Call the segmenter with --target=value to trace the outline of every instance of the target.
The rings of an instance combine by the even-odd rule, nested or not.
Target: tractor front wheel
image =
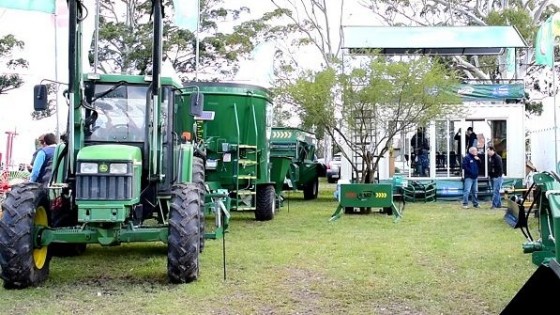
[[[257,187],[256,204],[255,217],[257,221],[268,221],[274,219],[276,205],[275,203],[276,197],[275,190],[273,185],[264,185]]]
[[[200,221],[199,216],[201,203],[199,190],[195,184],[178,184],[173,186],[171,194],[171,200],[169,217],[168,252],[168,277],[170,282],[175,283],[188,283],[197,280],[199,272]]]
[[[35,246],[38,228],[49,226],[49,203],[46,189],[39,183],[26,183],[21,185],[14,186],[7,194],[2,206],[3,210],[0,222],[0,255],[1,277],[4,281],[4,288],[9,289],[19,289],[38,285],[48,277],[50,258],[47,246]]]

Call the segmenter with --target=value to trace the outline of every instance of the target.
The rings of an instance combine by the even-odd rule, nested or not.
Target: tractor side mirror
[[[47,86],[43,84],[39,84],[34,86],[34,110],[37,111],[43,111],[47,109],[48,107],[48,103],[47,98],[48,94],[47,90]]]
[[[199,92],[195,92],[191,94],[190,99],[190,115],[195,116],[202,116],[203,112],[204,96],[205,95]]]

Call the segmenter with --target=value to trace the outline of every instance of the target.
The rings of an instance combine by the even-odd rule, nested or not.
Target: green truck
[[[275,186],[277,195],[281,195],[282,191],[289,190],[299,190],[303,191],[304,199],[309,200],[317,198],[319,189],[319,177],[325,176],[325,166],[317,161],[316,156],[316,145],[317,141],[315,135],[306,131],[297,128],[277,127],[273,127],[270,143],[271,149],[270,155],[272,166],[271,173],[273,178],[277,179]]]

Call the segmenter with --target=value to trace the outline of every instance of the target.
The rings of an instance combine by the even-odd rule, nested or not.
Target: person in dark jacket
[[[476,147],[470,147],[468,153],[464,158],[462,162],[462,168],[464,172],[464,178],[463,199],[462,203],[464,208],[468,208],[469,195],[472,195],[472,202],[474,207],[478,209],[479,205],[477,196],[478,188],[478,179],[480,163],[480,159],[478,156],[478,151]]]
[[[419,127],[416,134],[411,138],[411,146],[415,155],[416,162],[415,164],[416,168],[416,172],[418,176],[429,176],[429,152],[430,148],[428,139],[426,139],[425,128]]]
[[[465,142],[464,142],[467,153],[471,147],[477,147],[477,144],[478,138],[472,127],[468,127],[466,132],[465,133]],[[459,129],[457,133],[454,137],[455,140],[457,140],[457,147],[459,151],[460,149],[460,137],[461,129]]]
[[[491,180],[493,193],[492,196],[492,209],[502,207],[500,191],[503,183],[503,162],[501,156],[497,154],[493,146],[488,146],[488,166],[489,170],[488,174]]]

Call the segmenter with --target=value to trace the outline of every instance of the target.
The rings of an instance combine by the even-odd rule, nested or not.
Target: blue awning
[[[515,27],[511,26],[431,26],[427,27],[421,26],[404,27],[376,26],[345,26],[343,30],[344,36],[343,48],[349,50],[351,54],[362,54],[374,50],[378,50],[383,54],[405,54],[452,55],[495,55],[502,54],[505,48],[524,48],[528,46]]]

